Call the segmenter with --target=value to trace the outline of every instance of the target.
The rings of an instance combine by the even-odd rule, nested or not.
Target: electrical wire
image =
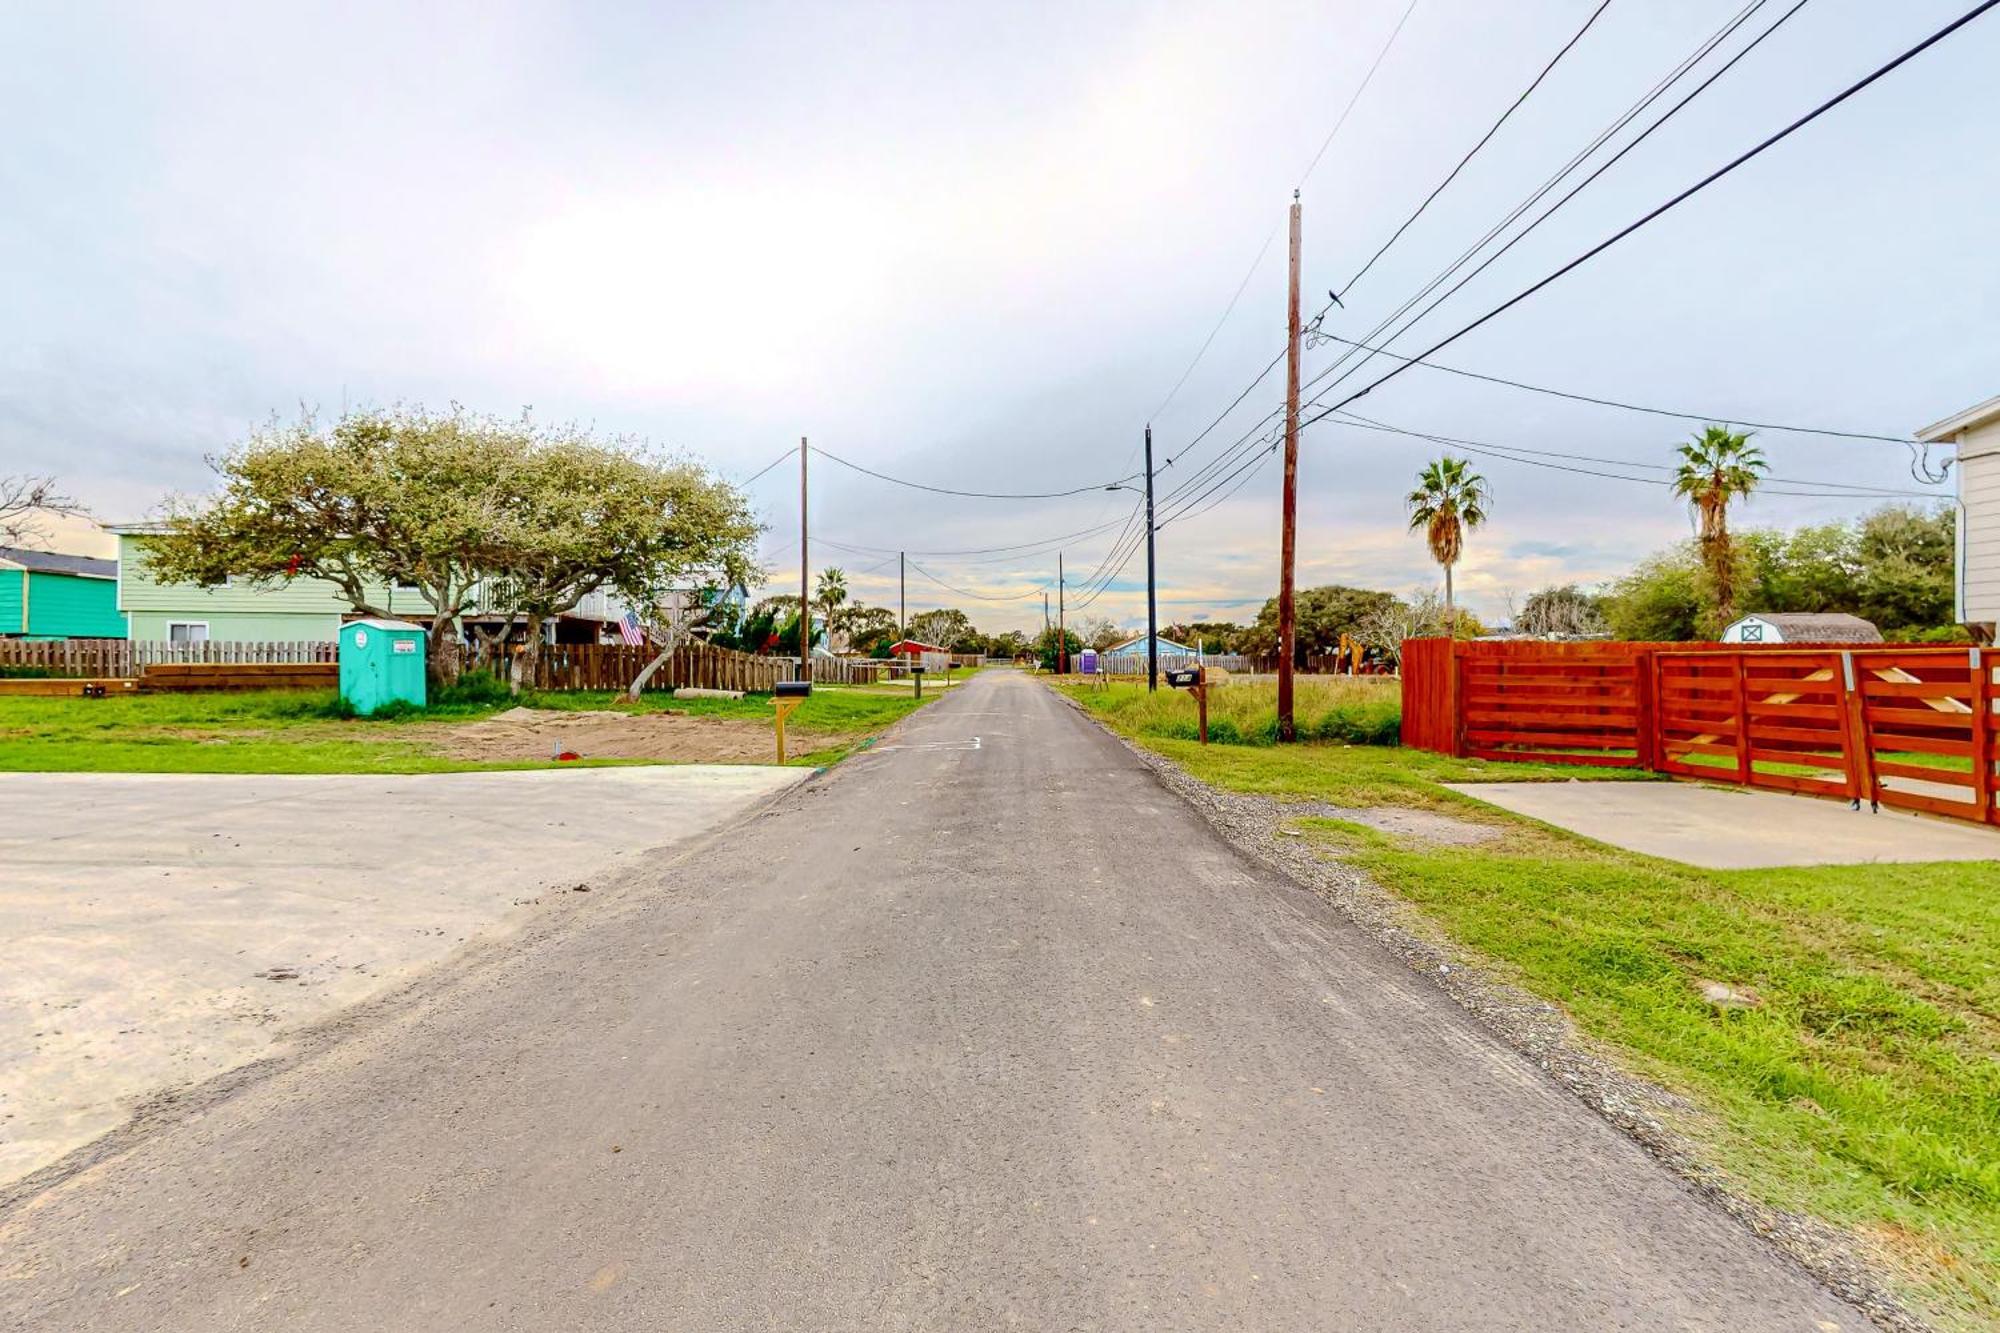
[[[1470,149],[1380,247],[1341,288],[1343,296],[1351,291],[1382,257],[1417,220],[1528,99],[1562,60],[1581,40],[1610,4],[1612,0],[1601,0],[1577,30],[1547,63],[1523,91],[1516,97]]]
[[[1600,131],[1551,175],[1515,205],[1457,257],[1363,336],[1363,342],[1372,342],[1387,327],[1438,288],[1608,142],[1671,89],[1770,1],[1750,0],[1745,7],[1687,54],[1642,96]],[[1331,364],[1315,374],[1309,383],[1318,383],[1348,360],[1351,353],[1336,358]],[[1330,298],[1307,325],[1315,330],[1335,302]]]
[[[1382,340],[1390,343],[1408,331],[1512,249],[1708,89],[1801,10],[1810,0],[1796,0],[1786,11],[1603,163],[1472,269],[1405,322],[1399,330]],[[1348,379],[1373,359],[1373,352],[1363,355],[1333,381],[1336,386]],[[1350,359],[1351,352],[1342,354],[1336,363]],[[1377,325],[1377,334],[1390,321]]]
[[[798,446],[794,445],[790,447],[764,467],[740,484],[746,488],[797,452]]]
[[[1338,134],[1371,82],[1416,7],[1418,0],[1411,0],[1375,57],[1368,70],[1308,164],[1295,186],[1295,192],[1303,187]]]
[[[1753,421],[1729,414],[1683,412],[1577,393],[1510,379],[1431,361],[1422,361],[1424,368],[1485,382],[1574,401],[1676,419],[1718,423],[1764,431],[1825,436],[1846,439],[1911,444],[1909,437],[1873,433]],[[1369,347],[1323,331],[1320,337],[1369,350],[1397,361],[1417,360],[1379,347]]]
[[[1178,393],[1217,337],[1235,309],[1248,285],[1261,265],[1279,231],[1279,226],[1274,224],[1242,278],[1220,316],[1195,354],[1167,394],[1149,415],[1148,421],[1157,419]]]
[[[935,486],[889,475],[853,462],[813,445],[811,451],[847,468],[880,480],[925,492],[969,498],[1007,500],[1051,499],[1068,497],[1103,490],[1108,486],[1132,480],[1140,474],[1132,474],[1118,478],[1110,483],[1100,483],[1052,492],[1032,493],[1002,493],[982,492]]]
[[[961,596],[988,602],[1006,602],[1038,597],[1052,585],[1043,585],[1019,594],[993,595],[984,594],[957,587],[938,578],[913,560],[908,566],[936,586]]]
[[[1832,96],[1798,118],[1573,259],[1387,373],[1323,411],[1313,420],[1317,420],[1369,393],[1421,361],[1487,323],[1584,264],[1843,103],[1995,7],[2000,0],[1983,0],[1967,12]]]

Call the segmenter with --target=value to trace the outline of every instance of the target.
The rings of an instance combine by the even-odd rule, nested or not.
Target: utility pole
[[[899,638],[907,639],[907,586],[905,552],[899,552]]]
[[[1156,692],[1158,683],[1158,627],[1157,620],[1154,505],[1154,477],[1151,427],[1148,422],[1144,436],[1146,483],[1145,502],[1146,508],[1148,598],[1148,692]]]
[[[810,601],[808,535],[808,463],[809,447],[806,437],[802,437],[800,446],[801,548],[801,594],[799,648],[801,659],[798,680],[809,682],[811,678],[810,655]]]
[[[1062,553],[1058,552],[1059,569],[1058,590],[1058,614],[1057,627],[1058,635],[1057,650],[1057,675],[1067,675],[1067,655],[1063,563]]]
[[[1278,603],[1279,660],[1277,670],[1277,726],[1279,742],[1296,741],[1294,710],[1294,659],[1296,650],[1295,583],[1297,481],[1301,335],[1300,297],[1301,207],[1297,189],[1290,210],[1287,375],[1285,418],[1280,587]]]

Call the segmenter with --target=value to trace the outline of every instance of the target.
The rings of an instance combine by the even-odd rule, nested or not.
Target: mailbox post
[[[921,699],[923,678],[926,668],[920,663],[913,663],[910,670],[914,686],[914,698]]]
[[[1205,667],[1198,666],[1193,668],[1170,670],[1165,673],[1170,688],[1187,688],[1196,701],[1198,709],[1199,741],[1204,747],[1208,742]]]
[[[785,722],[788,716],[794,711],[810,696],[812,683],[808,680],[795,681],[783,681],[775,683],[773,700],[775,713],[776,742],[778,763],[782,765],[786,762]]]

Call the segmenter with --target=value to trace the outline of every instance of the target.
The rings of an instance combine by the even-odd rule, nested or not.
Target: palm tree
[[[1673,481],[1673,493],[1691,502],[1699,521],[1699,547],[1712,584],[1717,631],[1735,619],[1734,560],[1727,523],[1727,509],[1733,500],[1750,496],[1768,466],[1759,449],[1749,443],[1749,433],[1736,433],[1712,424],[1691,442],[1678,446],[1682,461]]]
[[[849,595],[844,571],[838,567],[829,567],[821,572],[817,580],[812,604],[824,613],[828,651],[835,651],[834,637],[835,623],[840,609]]]
[[[1462,555],[1465,533],[1485,522],[1490,495],[1485,478],[1470,470],[1469,462],[1446,455],[1432,462],[1419,473],[1419,484],[1405,499],[1411,514],[1410,530],[1424,529],[1430,556],[1443,568],[1447,625],[1455,624],[1453,568]]]

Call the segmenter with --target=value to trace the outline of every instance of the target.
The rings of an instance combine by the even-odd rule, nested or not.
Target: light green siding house
[[[0,547],[0,637],[39,639],[124,638],[125,619],[118,613],[116,563],[108,560],[4,547]]]
[[[130,639],[149,641],[335,641],[349,604],[330,582],[305,578],[263,584],[235,581],[213,588],[155,581],[147,569],[144,554],[146,528],[116,528],[119,539],[117,609],[123,614]]]

